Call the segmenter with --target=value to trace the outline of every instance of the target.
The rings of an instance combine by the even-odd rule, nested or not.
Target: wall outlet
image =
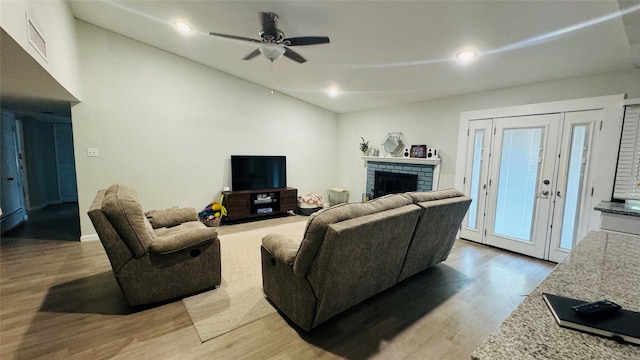
[[[98,149],[96,148],[87,148],[87,156],[90,157],[97,157],[99,156]]]

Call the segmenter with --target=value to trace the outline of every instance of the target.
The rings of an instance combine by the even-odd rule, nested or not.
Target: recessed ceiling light
[[[184,22],[178,21],[174,22],[174,23],[179,32],[186,34],[192,31],[192,27],[186,23]]]
[[[473,59],[477,56],[477,53],[473,51],[467,50],[463,50],[465,51],[461,51],[456,54],[456,59],[462,62],[467,62]]]
[[[339,95],[340,94],[340,90],[338,88],[334,87],[327,89],[327,91],[326,91],[331,97],[335,97]]]

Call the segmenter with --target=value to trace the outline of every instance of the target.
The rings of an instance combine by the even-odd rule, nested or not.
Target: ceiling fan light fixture
[[[260,54],[261,53],[272,62],[277,59],[281,57],[284,53],[285,52],[285,48],[279,45],[267,43],[259,47]]]
[[[188,24],[184,22],[180,21],[175,21],[174,24],[179,32],[183,33],[184,34],[190,33],[192,31],[192,27]]]
[[[456,59],[461,62],[465,63],[470,61],[477,57],[477,53],[473,51],[469,50],[465,50],[458,52],[456,55]]]

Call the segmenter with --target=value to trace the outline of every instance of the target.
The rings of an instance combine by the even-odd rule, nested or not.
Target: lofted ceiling
[[[76,18],[260,85],[338,113],[349,112],[422,101],[520,85],[640,67],[640,1],[301,1],[128,1],[110,0],[72,1],[68,5]],[[260,29],[260,12],[273,12],[279,15],[277,26],[287,37],[310,36],[329,36],[330,44],[294,47],[308,62],[300,64],[282,56],[272,63],[262,55],[248,61],[241,59],[256,49],[257,44],[211,36],[210,31],[257,39]],[[474,49],[480,56],[466,64],[457,62],[453,56],[462,49]],[[193,31],[186,35],[179,33],[173,25],[177,19],[192,25]],[[329,96],[325,91],[333,86],[341,90],[338,96]]]
[[[70,1],[71,10],[77,18],[258,84],[338,113],[348,112],[414,102],[519,85],[626,69],[640,66],[640,38],[630,39],[628,31],[639,31],[640,2],[616,1]],[[246,62],[242,58],[254,50],[256,44],[209,36],[210,31],[257,39],[261,29],[259,12],[273,12],[279,14],[278,27],[287,37],[310,36],[329,36],[331,44],[294,47],[308,62],[300,64],[283,57],[271,63],[263,55]],[[481,55],[464,66],[454,60],[454,54],[465,48],[474,49]],[[177,32],[174,25],[175,20],[186,21],[195,30],[186,36]],[[325,90],[335,86],[342,92],[336,97],[330,97]],[[624,18],[619,16],[619,11],[636,8]]]

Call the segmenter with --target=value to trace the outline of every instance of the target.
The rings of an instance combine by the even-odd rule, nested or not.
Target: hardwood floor
[[[108,260],[100,242],[51,241],[36,234],[28,239],[4,236],[0,241],[0,359],[70,358],[89,359],[134,358],[153,359],[469,359],[471,353],[509,314],[552,269],[554,264],[461,240],[457,241],[448,260],[349,310],[308,333],[296,329],[278,313],[201,344],[181,300],[138,309],[128,308],[111,272]],[[219,227],[220,235],[293,221],[306,221],[306,217],[290,217]]]

